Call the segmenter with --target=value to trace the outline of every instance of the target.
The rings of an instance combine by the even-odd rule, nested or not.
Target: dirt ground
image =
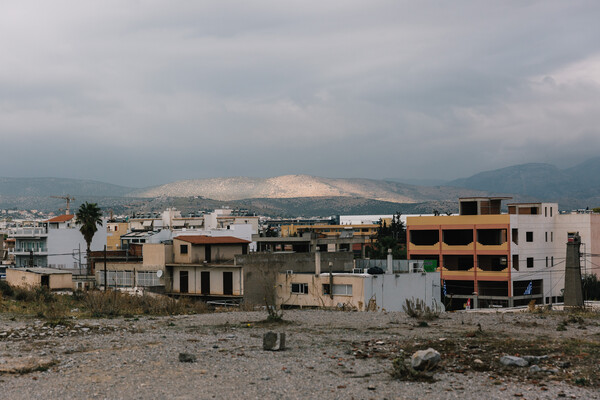
[[[385,313],[301,310],[284,312],[284,324],[264,323],[265,312],[226,312],[170,317],[139,317],[112,319],[73,319],[57,324],[38,319],[0,315],[0,399],[61,398],[179,398],[218,398],[305,399],[309,398],[370,399],[479,399],[483,395],[491,399],[554,399],[561,398],[600,399],[600,313],[528,312],[509,314],[448,313],[430,321],[415,320],[402,313]],[[414,351],[431,347],[439,351],[442,359],[430,381],[404,381],[392,377],[394,359],[408,359]],[[262,349],[263,334],[268,331],[286,332],[286,350],[266,351]],[[505,367],[499,361],[503,355],[538,356],[533,367]],[[190,354],[195,362],[180,362],[179,353]]]

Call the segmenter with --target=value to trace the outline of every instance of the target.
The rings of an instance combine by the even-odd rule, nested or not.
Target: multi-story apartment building
[[[16,267],[48,267],[64,269],[81,269],[86,262],[86,243],[78,228],[73,215],[62,215],[39,223],[35,226],[19,227],[9,230],[9,236],[15,239],[15,248],[10,252],[14,255]],[[101,250],[106,243],[106,229],[103,224],[94,235],[91,246],[93,250]]]
[[[409,259],[436,259],[447,297],[463,304],[468,297],[480,306],[525,304],[534,299],[540,303],[549,303],[561,300],[564,283],[566,245],[568,232],[578,231],[581,235],[585,253],[591,255],[598,252],[600,241],[600,214],[559,214],[557,203],[508,203],[508,213],[501,213],[501,201],[509,199],[504,197],[483,197],[479,198],[460,198],[459,203],[459,216],[408,217],[407,222],[407,253]],[[595,266],[593,259],[584,259],[583,265]],[[587,268],[587,272],[598,273],[598,269]]]

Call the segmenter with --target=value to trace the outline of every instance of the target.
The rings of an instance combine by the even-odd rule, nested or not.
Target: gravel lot
[[[227,312],[185,316],[79,320],[56,326],[34,319],[11,319],[0,315],[0,399],[104,398],[111,399],[308,399],[315,398],[350,399],[479,399],[483,396],[489,399],[556,399],[561,398],[600,399],[600,387],[593,377],[600,375],[600,327],[598,314],[565,323],[567,316],[561,313],[480,314],[470,313],[446,314],[424,326],[400,313],[367,313],[332,311],[285,311],[285,324],[264,324],[266,314],[261,312]],[[435,382],[406,382],[391,378],[392,360],[404,349],[407,357],[416,349],[435,347],[442,355],[442,362],[434,376]],[[528,368],[502,367],[497,359],[504,355],[523,355],[524,348],[532,354],[549,356],[542,366],[543,372],[531,373]],[[262,335],[269,330],[288,334],[286,351],[263,351]],[[190,353],[197,357],[196,363],[179,362],[179,353]],[[556,330],[562,323],[566,330]]]

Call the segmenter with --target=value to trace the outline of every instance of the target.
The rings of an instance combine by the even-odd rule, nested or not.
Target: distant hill
[[[459,179],[449,182],[448,185],[467,189],[487,191],[499,194],[518,194],[531,197],[543,201],[551,201],[558,202],[562,208],[571,208],[592,207],[600,205],[600,157],[585,161],[571,168],[561,170],[553,165],[532,163],[512,166],[500,169],[482,172],[467,178]]]
[[[68,194],[76,197],[77,195],[90,196],[124,196],[136,189],[97,181],[89,180],[47,177],[37,178],[16,178],[0,177],[0,196],[26,197],[33,196],[47,196],[64,195]]]
[[[273,199],[321,197],[351,197],[398,203],[414,203],[432,201],[455,201],[459,196],[476,195],[484,195],[483,191],[450,187],[440,187],[418,186],[388,181],[369,179],[340,179],[326,178],[304,175],[288,175],[270,178],[248,178],[242,177],[202,179],[180,181],[150,188],[134,191],[129,195],[139,197],[180,197],[199,196],[219,200],[233,200],[267,198]]]

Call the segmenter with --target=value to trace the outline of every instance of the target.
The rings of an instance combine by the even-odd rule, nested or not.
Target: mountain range
[[[54,178],[0,178],[0,208],[21,207],[56,210],[63,204],[62,200],[49,198],[53,196],[69,194],[78,198],[73,207],[84,201],[94,201],[105,207],[124,212],[138,208],[161,207],[183,202],[176,199],[190,198],[194,200],[179,206],[188,207],[217,207],[226,202],[232,206],[250,208],[266,214],[289,215],[322,215],[328,211],[352,213],[391,213],[393,209],[431,212],[434,208],[440,211],[453,211],[460,196],[512,195],[515,201],[537,201],[558,202],[562,209],[600,206],[600,156],[583,162],[571,168],[560,169],[551,164],[531,163],[482,172],[469,177],[446,182],[443,186],[423,186],[404,183],[393,180],[323,178],[306,175],[290,175],[267,178],[238,177],[185,180],[147,188],[136,188],[89,180]]]

